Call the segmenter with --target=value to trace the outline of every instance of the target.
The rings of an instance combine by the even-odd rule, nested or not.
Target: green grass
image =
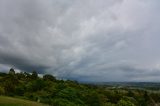
[[[47,106],[49,105],[42,104],[40,103],[27,100],[15,98],[3,96],[0,96],[0,106]]]

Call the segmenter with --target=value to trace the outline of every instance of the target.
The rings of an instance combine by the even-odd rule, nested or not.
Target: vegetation
[[[0,96],[0,106],[48,106],[41,103],[31,101],[17,98],[8,97],[4,96]]]
[[[15,73],[14,69],[10,69],[8,74],[4,73],[0,73],[0,95],[4,95],[0,97],[0,104],[3,104],[4,102],[8,103],[12,102],[12,100],[13,98],[9,98],[11,97],[20,98],[20,99],[13,100],[13,101],[17,102],[23,101],[22,98],[30,100],[34,101],[36,101],[32,103],[38,102],[50,105],[51,106],[151,106],[158,105],[159,102],[160,104],[160,93],[158,90],[152,92],[151,90],[143,89],[134,89],[122,87],[121,88],[109,86],[96,85],[90,84],[81,84],[75,81],[65,80],[67,81],[61,80],[57,80],[54,76],[47,74],[42,77],[43,78],[39,77],[36,71],[34,71],[30,73],[25,72]],[[5,96],[11,96],[9,97],[4,97]],[[11,105],[7,105],[5,106],[9,106]],[[25,100],[24,103],[26,103]],[[28,105],[31,106],[33,105]]]

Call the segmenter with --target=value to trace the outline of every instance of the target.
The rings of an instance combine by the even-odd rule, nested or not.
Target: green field
[[[0,106],[48,106],[40,103],[39,103],[27,100],[15,98],[3,96],[0,96]]]

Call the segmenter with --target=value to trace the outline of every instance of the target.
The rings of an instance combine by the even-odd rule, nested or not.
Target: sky
[[[34,70],[41,74],[52,74],[58,78],[69,79],[80,81],[102,82],[115,81],[160,81],[160,12],[159,14],[160,6],[160,0],[0,0],[0,68],[1,72],[7,72],[11,67],[18,71],[25,71],[30,72]]]

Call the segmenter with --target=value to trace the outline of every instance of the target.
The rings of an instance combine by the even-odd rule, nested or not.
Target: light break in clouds
[[[41,73],[49,73],[61,78],[73,79],[80,81],[154,81],[160,81],[160,12],[159,14],[160,6],[160,0],[0,0],[0,71],[7,71],[12,67],[18,70],[26,71],[30,72],[34,69]]]

